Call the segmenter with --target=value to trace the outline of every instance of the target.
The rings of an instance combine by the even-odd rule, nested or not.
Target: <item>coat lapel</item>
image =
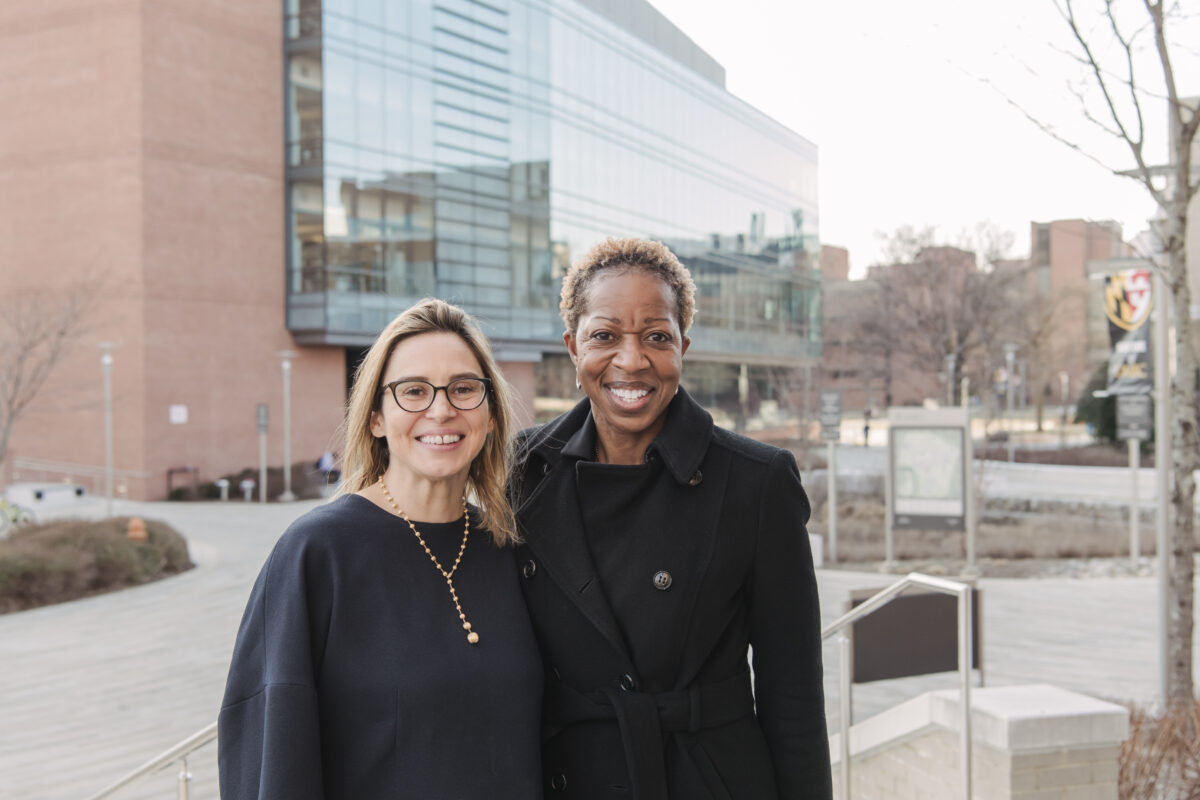
[[[525,460],[525,485],[539,476],[541,481],[521,498],[515,511],[526,543],[548,575],[597,630],[625,657],[629,657],[628,649],[594,565],[579,509],[575,481],[575,459],[562,457],[561,448],[566,437],[558,438],[553,434],[567,427],[569,419],[578,416],[579,406],[565,418],[535,435],[539,440]],[[584,400],[582,417],[586,420],[587,408]]]

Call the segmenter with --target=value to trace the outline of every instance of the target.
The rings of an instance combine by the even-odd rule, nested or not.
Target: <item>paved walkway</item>
[[[109,595],[0,617],[0,798],[7,800],[80,800],[215,719],[236,630],[251,584],[271,545],[289,522],[315,504],[265,505],[232,502],[225,504],[117,503],[114,512],[167,520],[188,538],[197,569],[167,580]],[[1101,697],[1152,701],[1157,690],[1153,578],[983,580],[985,653],[989,685],[1046,682]],[[854,718],[861,719],[929,689],[956,687],[956,675],[946,674],[855,687]],[[837,618],[850,588],[885,586],[889,576],[824,569],[819,575],[825,623]],[[208,746],[193,758],[194,799],[216,798],[215,747]],[[128,799],[174,797],[175,775],[171,770],[119,795]],[[832,731],[837,729],[837,653],[831,642],[825,649],[827,707]],[[103,507],[94,501],[74,513],[98,514]]]

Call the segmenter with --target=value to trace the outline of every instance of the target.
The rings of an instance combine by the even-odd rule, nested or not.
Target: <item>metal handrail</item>
[[[217,735],[217,722],[215,721],[205,727],[91,796],[86,800],[99,800],[110,797],[120,790],[164,769],[174,763],[179,762],[181,767],[177,783],[179,800],[189,800],[189,787],[192,777],[188,771],[187,760],[191,753],[216,739]]]
[[[962,717],[960,736],[960,763],[962,799],[970,800],[972,774],[970,696],[971,655],[973,634],[971,608],[972,598],[971,587],[966,584],[934,577],[914,572],[877,593],[836,620],[822,630],[822,641],[840,632],[839,699],[841,723],[840,746],[841,791],[843,800],[850,799],[850,745],[849,741],[850,701],[850,641],[843,631],[850,625],[882,607],[911,587],[919,586],[958,597],[958,653]]]

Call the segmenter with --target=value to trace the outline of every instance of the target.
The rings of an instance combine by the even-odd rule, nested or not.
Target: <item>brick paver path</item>
[[[166,520],[188,538],[196,570],[155,584],[57,606],[0,616],[0,798],[19,800],[81,800],[216,718],[236,628],[251,585],[273,542],[292,519],[312,507],[313,502],[262,505],[232,501],[224,504],[118,503],[115,512]],[[1152,701],[1157,690],[1153,578],[984,580],[985,654],[989,684],[1048,683],[1102,697]],[[956,687],[956,675],[948,674],[858,686],[854,693],[854,715],[859,720],[929,689]],[[826,624],[838,616],[850,588],[886,586],[892,577],[824,569],[818,573]],[[192,762],[193,799],[216,799],[215,746],[198,751]],[[121,793],[123,799],[175,797],[174,769]],[[837,730],[837,653],[831,642],[825,647],[827,707],[832,732]],[[102,506],[93,501],[76,512],[98,514]]]

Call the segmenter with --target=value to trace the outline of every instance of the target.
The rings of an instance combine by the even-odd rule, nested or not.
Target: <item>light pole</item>
[[[947,353],[945,357],[947,394],[947,406],[954,406],[954,394],[955,384],[954,377],[957,358],[955,353]]]
[[[1006,364],[1006,402],[1008,422],[1008,435],[1007,439],[1008,449],[1008,461],[1011,463],[1015,461],[1014,426],[1013,416],[1014,388],[1015,379],[1014,370],[1014,363],[1017,345],[1009,343],[1004,345],[1004,349]]]
[[[291,490],[291,419],[290,406],[292,359],[296,354],[289,350],[280,351],[283,386],[282,417],[283,435],[283,492],[277,499],[282,502],[289,502],[295,500],[295,496]]]
[[[1061,399],[1062,408],[1061,413],[1060,438],[1060,449],[1065,447],[1066,427],[1068,423],[1069,405],[1069,383],[1070,377],[1068,372],[1064,370],[1059,373]]]
[[[1026,372],[1027,362],[1025,359],[1021,359],[1018,363],[1019,382],[1020,392],[1017,398],[1017,408],[1024,409],[1028,407],[1029,398],[1027,392]]]
[[[99,345],[102,351],[100,360],[103,374],[105,462],[105,496],[106,500],[105,511],[106,517],[112,517],[113,487],[113,449],[112,400],[112,371],[113,367],[112,342],[103,342]]]

